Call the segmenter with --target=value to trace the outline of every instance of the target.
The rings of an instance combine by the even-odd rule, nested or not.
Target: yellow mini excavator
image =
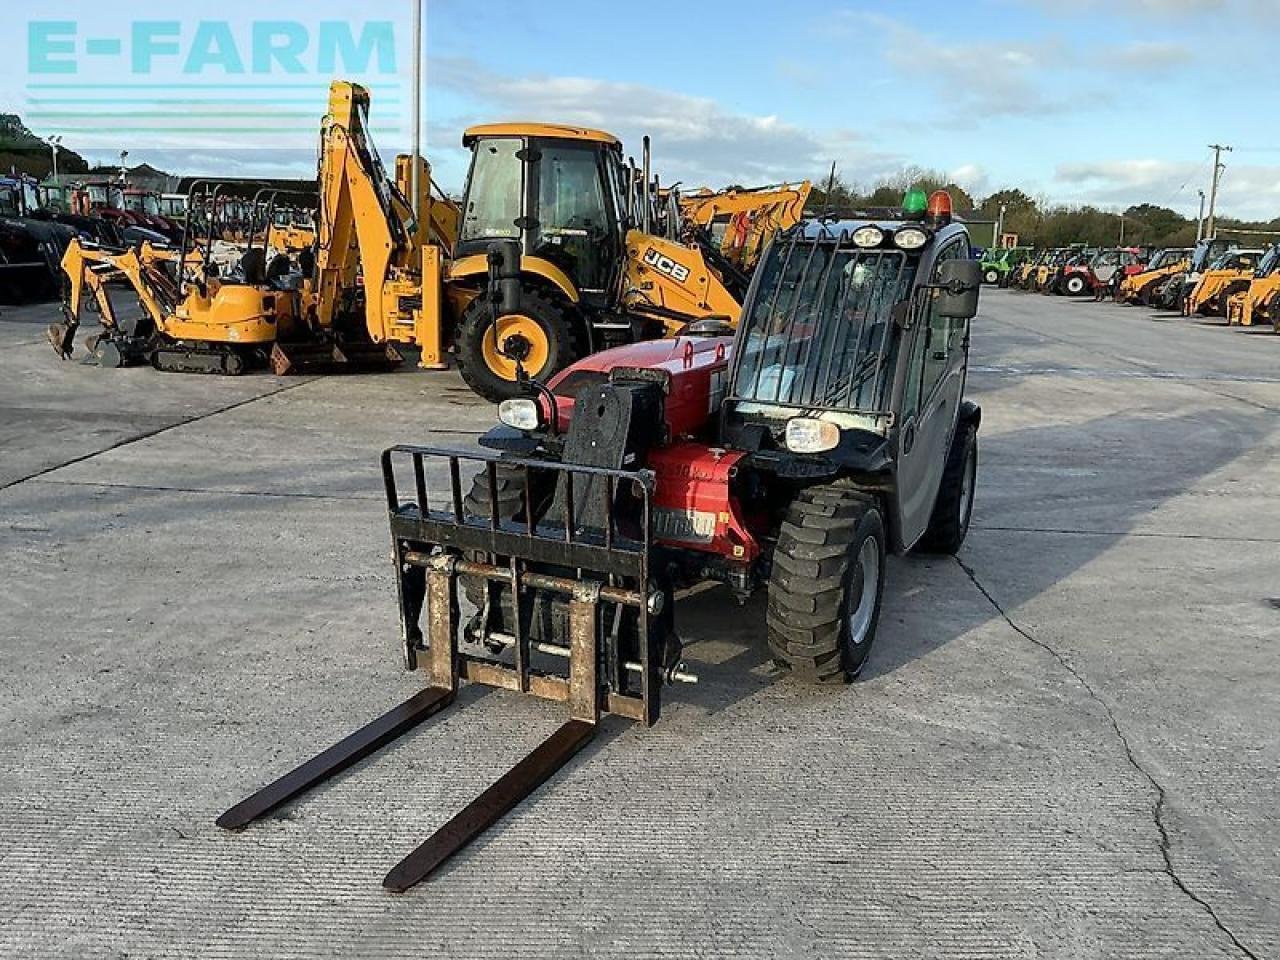
[[[262,213],[261,228],[247,227],[247,245],[236,249],[234,268],[224,272],[216,249],[225,243],[223,217],[209,217],[196,228],[189,218],[179,247],[158,247],[146,242],[139,249],[114,250],[72,240],[61,263],[68,282],[64,307],[65,322],[49,327],[49,340],[60,357],[70,358],[83,309],[97,314],[102,330],[85,344],[101,367],[118,367],[147,363],[163,371],[237,375],[264,364],[272,348],[295,340],[321,346],[324,356],[315,355],[313,366],[332,373],[351,369],[386,370],[401,362],[398,354],[358,336],[344,342],[330,331],[322,337],[306,322],[307,282],[313,251],[305,247],[296,258],[268,246],[276,191],[264,189],[251,206]],[[116,311],[109,287],[125,282],[137,296],[139,311]],[[231,207],[217,202],[223,185],[201,181],[192,190],[210,199],[207,209],[226,211]]]

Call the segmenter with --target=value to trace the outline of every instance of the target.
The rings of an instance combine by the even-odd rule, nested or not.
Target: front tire
[[[1087,285],[1085,279],[1079,276],[1071,276],[1066,280],[1065,287],[1065,292],[1070,296],[1079,296],[1086,292]]]
[[[812,683],[835,683],[856,677],[865,665],[875,638],[884,589],[886,545],[885,526],[877,498],[842,485],[824,485],[806,489],[793,502],[782,525],[773,560],[766,620],[769,646],[775,662]]]
[[[504,350],[519,356],[526,373],[532,378],[543,382],[576,359],[572,326],[564,308],[534,290],[524,289],[518,313],[498,317],[498,344],[495,350],[492,306],[483,296],[475,298],[463,313],[456,342],[457,361],[462,378],[475,393],[494,403],[519,395],[515,360],[502,354]]]
[[[944,473],[928,528],[920,545],[921,551],[944,554],[955,554],[964,542],[970,525],[976,482],[978,456],[977,429],[972,423],[961,422],[957,426],[944,469]]]
[[[988,270],[984,275],[984,282],[990,285],[998,285],[1000,280],[1000,275],[998,271],[994,270]]]

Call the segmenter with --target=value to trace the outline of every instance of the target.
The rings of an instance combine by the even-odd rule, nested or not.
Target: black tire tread
[[[919,549],[924,552],[943,554],[956,554],[963,542],[967,531],[960,526],[960,504],[963,475],[969,449],[977,444],[977,429],[973,423],[961,421],[957,426],[950,448],[937,498],[927,531],[920,542]]]
[[[780,528],[770,579],[766,618],[769,648],[776,662],[802,678],[817,683],[841,683],[850,676],[843,659],[841,617],[845,578],[849,568],[851,540],[868,511],[880,508],[875,496],[840,484],[817,486],[798,494]]]
[[[490,402],[497,402],[517,395],[517,383],[505,381],[489,370],[482,353],[482,339],[492,320],[488,306],[483,297],[477,297],[463,313],[455,340],[455,357],[461,377],[473,391]],[[536,290],[526,288],[522,291],[520,312],[538,320],[548,332],[551,353],[545,370],[527,370],[530,377],[543,380],[573,362],[580,353],[580,336],[575,335],[574,326],[564,307]]]

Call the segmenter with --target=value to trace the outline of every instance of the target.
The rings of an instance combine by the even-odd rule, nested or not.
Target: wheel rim
[[[959,511],[960,530],[967,530],[971,516],[976,474],[976,457],[972,447],[967,455],[961,483]]]
[[[551,350],[546,333],[537,320],[525,315],[507,315],[497,318],[497,335],[495,339],[493,327],[485,329],[482,340],[482,355],[489,370],[503,379],[514,382],[517,378],[517,364],[515,358],[505,354],[516,353],[526,372],[532,376],[540,372],[546,366]]]
[[[869,631],[873,618],[879,585],[880,556],[877,543],[873,537],[867,537],[860,548],[857,557],[857,570],[859,577],[855,583],[857,603],[847,614],[847,626],[850,643],[856,646],[864,642]]]

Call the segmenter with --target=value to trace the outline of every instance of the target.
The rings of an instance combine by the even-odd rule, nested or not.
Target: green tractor
[[[983,282],[990,285],[1006,286],[1008,278],[1012,271],[1030,256],[1032,249],[1029,245],[1010,248],[992,248],[987,250],[981,259],[980,266]]]

